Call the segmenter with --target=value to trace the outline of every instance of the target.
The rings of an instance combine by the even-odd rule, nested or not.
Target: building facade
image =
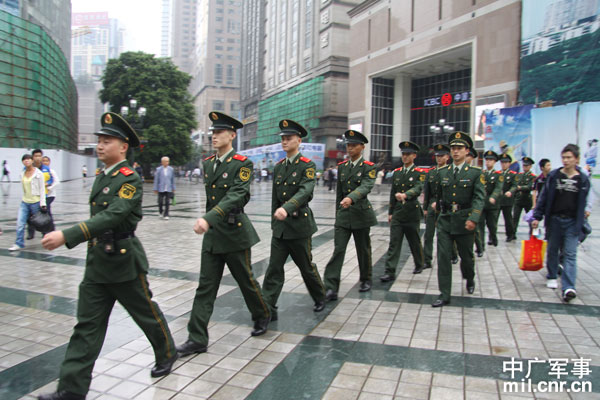
[[[172,16],[172,5],[171,0],[162,0],[161,7],[161,44],[160,57],[171,57],[171,42]]]
[[[181,70],[188,73],[192,73],[192,68],[196,38],[197,12],[197,6],[198,0],[173,0],[172,2],[170,38],[171,42],[170,47],[170,55],[174,64]]]
[[[443,139],[432,132],[431,127],[441,119],[445,119],[445,124],[470,134],[475,138],[478,109],[494,103],[497,107],[517,105],[519,70],[521,4],[520,0],[455,0],[396,2],[377,0],[367,0],[350,11],[350,35],[352,44],[350,51],[349,125],[362,129],[370,141],[367,150],[368,157],[377,162],[397,162],[400,157],[399,142],[409,139],[426,149],[419,157],[419,163],[432,162],[431,158],[425,154],[428,147]],[[475,140],[476,148],[483,149],[483,142]]]

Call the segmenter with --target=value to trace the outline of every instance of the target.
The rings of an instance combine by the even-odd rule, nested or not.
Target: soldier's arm
[[[299,183],[299,188],[295,195],[283,204],[282,207],[287,211],[288,215],[290,214],[309,202],[313,194],[315,183],[315,171],[316,167],[314,162],[310,161],[302,173],[301,179]],[[300,163],[304,163],[304,161],[300,161]]]
[[[512,174],[515,175],[514,179],[512,181],[511,186],[508,191],[512,193],[513,197],[514,196],[517,190],[517,183],[516,174]],[[510,172],[509,173],[510,175]]]
[[[533,178],[529,178],[529,180],[526,185],[522,185],[521,188],[522,192],[526,194],[531,192],[533,190],[535,182],[535,176],[531,177]]]
[[[110,202],[107,208],[99,212],[89,219],[63,231],[67,247],[72,248],[83,242],[97,237],[101,234],[116,227],[138,206],[142,199],[142,187],[141,180],[137,174],[132,174],[125,179],[118,191]]]
[[[494,185],[495,185],[493,190],[490,196],[492,198],[497,202],[498,202],[503,193],[502,192],[502,188],[503,184],[504,183],[500,182],[499,177],[496,177]]]
[[[278,163],[274,168],[273,174],[274,178],[272,182],[272,194],[271,211],[271,215],[274,215],[275,211],[280,207],[280,203],[277,194],[276,185],[276,181],[275,177],[277,176],[277,171],[279,167]]]
[[[341,174],[340,171],[340,166],[338,165],[337,169],[338,173],[337,174],[336,195],[336,209],[341,208],[340,203],[346,195],[342,192]]]
[[[481,216],[481,213],[484,207],[485,203],[485,189],[484,187],[485,177],[481,172],[479,176],[475,181],[474,186],[472,202],[472,210],[468,220],[473,222],[477,224]]]
[[[430,193],[431,189],[430,188],[429,175],[429,171],[426,175],[424,184],[423,185],[424,200],[423,205],[424,210],[427,210],[429,206],[430,202]]]
[[[212,226],[225,219],[234,208],[241,208],[245,206],[249,200],[250,196],[250,187],[253,171],[253,163],[248,159],[241,162],[241,166],[237,171],[232,185],[217,205],[216,205],[202,217]]]
[[[425,172],[423,171],[419,168],[419,170],[415,169],[415,172],[419,173],[418,174],[418,180],[413,187],[409,190],[405,192],[406,196],[407,196],[407,200],[411,200],[419,196],[423,190],[423,186],[425,178]]]
[[[365,173],[362,178],[361,183],[356,189],[347,195],[352,201],[354,203],[368,195],[374,186],[375,183],[376,169],[375,165],[367,165],[368,168],[365,169]]]
[[[395,207],[397,200],[395,196],[394,184],[396,172],[394,171],[393,175],[392,176],[392,182],[390,192],[390,197],[388,214],[391,215],[393,214],[393,211]]]

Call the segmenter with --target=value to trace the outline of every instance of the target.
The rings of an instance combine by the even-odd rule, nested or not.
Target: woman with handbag
[[[15,251],[25,248],[24,236],[25,232],[25,227],[29,218],[40,211],[46,212],[46,202],[44,176],[42,172],[33,166],[33,158],[29,153],[22,156],[22,162],[25,168],[21,173],[20,178],[23,189],[23,195],[21,204],[19,208],[17,223],[17,235],[15,244],[8,251]]]

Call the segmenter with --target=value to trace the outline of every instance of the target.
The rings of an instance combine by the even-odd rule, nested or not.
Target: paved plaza
[[[209,328],[210,340],[208,352],[178,360],[171,375],[156,379],[149,377],[154,358],[149,342],[121,306],[115,306],[101,356],[96,363],[89,399],[320,399],[562,399],[600,399],[600,211],[600,204],[596,204],[590,223],[598,228],[578,249],[577,298],[568,305],[562,304],[559,290],[546,289],[545,271],[525,272],[518,270],[521,242],[528,233],[522,222],[515,242],[505,243],[503,222],[500,218],[498,247],[488,247],[483,258],[476,258],[476,287],[474,295],[468,295],[457,264],[454,268],[451,305],[441,308],[430,307],[438,295],[437,266],[413,276],[414,265],[405,241],[395,282],[380,283],[389,239],[387,216],[389,185],[378,195],[369,195],[380,223],[371,229],[373,261],[373,289],[367,293],[358,293],[359,268],[352,239],[348,246],[338,301],[328,303],[324,311],[316,314],[297,267],[288,259],[284,289],[279,301],[279,321],[270,324],[268,334],[251,338],[252,320],[234,280],[226,268]],[[11,253],[6,249],[14,243],[16,218],[22,190],[19,183],[1,183],[0,225],[5,232],[0,237],[0,400],[33,399],[36,394],[55,391],[59,369],[75,322],[78,287],[83,275],[87,247],[84,243],[69,251],[65,246],[50,253],[41,247],[39,232],[23,251]],[[150,261],[149,285],[165,316],[178,345],[188,339],[186,326],[199,276],[202,237],[192,231],[194,220],[205,212],[204,186],[179,179],[170,221],[160,219],[151,184],[144,185],[144,217],[136,230]],[[252,248],[252,268],[261,284],[269,261],[271,183],[253,183],[251,202],[245,207],[262,241]],[[335,193],[320,185],[311,204],[319,229],[313,237],[313,256],[321,275],[333,250]],[[58,229],[65,228],[89,217],[87,201],[93,178],[62,183],[52,207]],[[557,380],[548,374],[549,360],[568,359],[567,374],[560,381],[591,381],[594,393],[532,393],[525,390],[509,393],[504,382],[521,382],[530,365],[532,383]],[[579,359],[590,359],[589,372],[579,379],[572,370]],[[524,370],[513,377],[507,366],[521,362]]]

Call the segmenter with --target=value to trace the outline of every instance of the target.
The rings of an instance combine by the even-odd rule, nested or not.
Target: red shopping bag
[[[527,271],[537,271],[543,268],[544,264],[544,259],[546,252],[546,240],[541,240],[532,235],[529,240],[523,240],[521,243],[521,254],[519,264],[519,269]]]

